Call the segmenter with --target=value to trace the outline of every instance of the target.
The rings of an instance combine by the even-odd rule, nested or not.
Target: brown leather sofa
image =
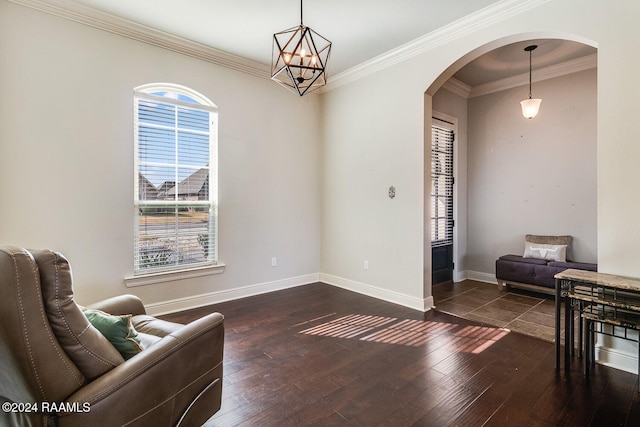
[[[47,250],[30,251],[12,246],[0,246],[0,404],[0,426],[200,426],[221,407],[224,322],[222,314],[214,313],[185,325],[165,321],[148,316],[140,300],[132,295],[119,296],[88,307],[114,315],[127,324],[129,333],[137,332],[141,351],[126,360],[105,337],[88,321],[82,308],[73,299],[71,268],[62,254]]]

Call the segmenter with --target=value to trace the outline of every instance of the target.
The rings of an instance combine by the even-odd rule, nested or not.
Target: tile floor
[[[512,331],[554,342],[555,296],[512,288],[500,291],[497,285],[470,280],[466,280],[457,283],[447,283],[434,285],[433,292],[436,310],[455,315],[470,320],[508,329]]]

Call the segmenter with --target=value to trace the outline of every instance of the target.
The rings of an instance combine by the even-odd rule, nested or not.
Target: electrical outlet
[[[369,269],[369,264],[368,260],[365,260],[364,263],[364,269],[367,270]]]
[[[275,257],[273,257],[271,261],[271,263],[272,267],[276,267],[277,265],[277,258]]]

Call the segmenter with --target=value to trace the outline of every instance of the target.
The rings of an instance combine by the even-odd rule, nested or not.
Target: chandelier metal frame
[[[271,79],[301,96],[319,89],[327,83],[327,74],[326,69],[330,55],[332,43],[309,27],[303,25],[303,5],[300,1],[300,25],[274,34],[273,38],[272,61],[272,68]]]

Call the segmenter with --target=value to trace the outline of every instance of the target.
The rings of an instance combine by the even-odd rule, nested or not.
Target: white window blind
[[[135,244],[134,263],[134,274],[141,274],[203,266],[215,264],[217,260],[217,224],[216,151],[215,147],[217,112],[214,105],[203,105],[188,93],[165,92],[149,90],[144,93],[135,93],[135,156],[136,162],[135,197],[136,217],[134,235]]]
[[[432,153],[431,194],[431,237],[432,247],[447,245],[453,244],[453,185],[454,181],[453,172],[453,154],[454,130],[444,122],[440,124],[435,119],[432,128]]]

